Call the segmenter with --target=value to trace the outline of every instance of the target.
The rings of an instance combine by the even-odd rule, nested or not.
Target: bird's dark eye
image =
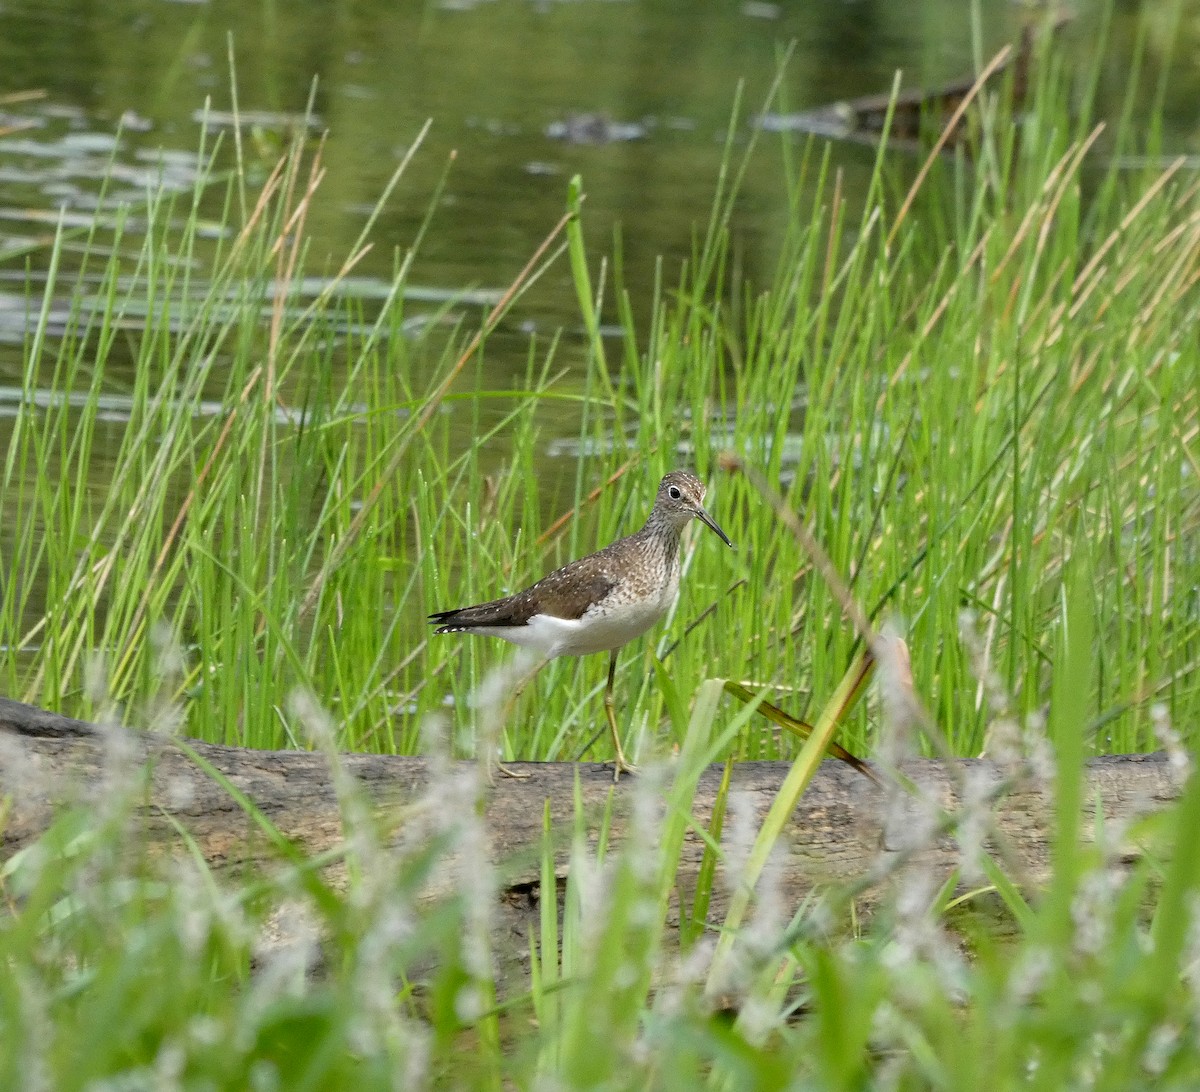
[[[681,490],[676,486],[671,486],[668,490],[668,494],[671,499],[677,501],[682,498]]]

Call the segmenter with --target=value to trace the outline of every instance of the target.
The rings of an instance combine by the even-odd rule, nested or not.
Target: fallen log
[[[277,854],[230,788],[251,801],[282,835],[308,855],[330,850],[343,840],[342,814],[328,755],[301,751],[263,751],[177,740],[166,734],[97,726],[0,697],[0,778],[9,811],[0,833],[0,856],[6,859],[44,832],[63,805],[97,806],[116,770],[143,771],[136,816],[151,844],[184,853],[183,828],[214,869],[265,863]],[[932,814],[953,815],[958,808],[961,784],[1000,786],[1007,772],[984,760],[964,760],[953,767],[923,759],[903,766],[916,791],[877,786],[840,763],[825,762],[801,800],[785,833],[787,848],[775,871],[790,906],[814,890],[853,884],[857,912],[869,913],[891,882],[918,867],[940,884],[962,861],[951,823],[939,831],[924,821]],[[514,763],[529,779],[500,778],[485,794],[483,822],[502,880],[496,915],[498,950],[517,962],[528,952],[528,935],[537,925],[544,810],[548,802],[555,830],[571,831],[575,823],[576,777],[592,838],[611,793],[615,795],[610,842],[626,837],[627,803],[637,787],[632,777],[613,787],[610,767],[602,764]],[[1098,808],[1107,821],[1122,821],[1160,809],[1180,794],[1180,777],[1165,753],[1094,758],[1086,765],[1084,798],[1089,820]],[[1028,781],[996,793],[991,807],[993,844],[998,839],[1026,882],[1037,885],[1047,874],[1054,810],[1053,785]],[[429,789],[432,768],[424,758],[346,754],[339,761],[373,804],[401,815]],[[785,762],[745,762],[733,769],[731,796],[755,822],[762,820],[789,768]],[[707,827],[723,770],[715,765],[701,776],[692,811],[698,827]],[[703,855],[703,840],[689,833],[679,868],[679,886],[689,894]],[[709,918],[719,923],[728,904],[728,884],[716,882]],[[924,822],[924,842],[906,845],[904,834]],[[404,818],[390,825],[388,837],[398,845],[405,835]],[[558,877],[565,876],[568,846],[557,849]],[[469,801],[442,801],[441,808],[469,806]]]

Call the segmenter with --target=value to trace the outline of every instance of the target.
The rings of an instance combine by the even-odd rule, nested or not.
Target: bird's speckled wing
[[[481,604],[431,614],[428,620],[439,625],[438,633],[476,627],[505,627],[525,625],[537,613],[572,620],[579,619],[591,605],[607,596],[613,589],[615,582],[606,572],[595,570],[584,573],[567,566],[549,574],[539,582],[515,595]]]

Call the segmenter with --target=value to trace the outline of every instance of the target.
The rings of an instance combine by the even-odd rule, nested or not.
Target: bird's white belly
[[[642,635],[665,616],[677,590],[677,584],[655,597],[608,604],[604,610],[592,606],[580,619],[565,619],[543,614],[533,615],[525,626],[477,628],[474,632],[500,637],[512,643],[535,651],[547,658],[569,655],[584,655],[618,648]]]

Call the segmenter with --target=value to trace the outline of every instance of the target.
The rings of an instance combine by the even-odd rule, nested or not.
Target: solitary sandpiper
[[[430,614],[438,634],[461,632],[495,636],[534,651],[541,657],[527,680],[553,658],[610,651],[604,706],[615,749],[614,779],[636,769],[625,758],[613,708],[613,690],[618,649],[644,633],[665,616],[678,592],[680,577],[679,552],[681,533],[692,517],[699,518],[729,546],[733,543],[702,506],[705,485],[689,471],[669,472],[661,481],[651,513],[642,529],[592,554],[561,567],[515,595],[481,604]]]

